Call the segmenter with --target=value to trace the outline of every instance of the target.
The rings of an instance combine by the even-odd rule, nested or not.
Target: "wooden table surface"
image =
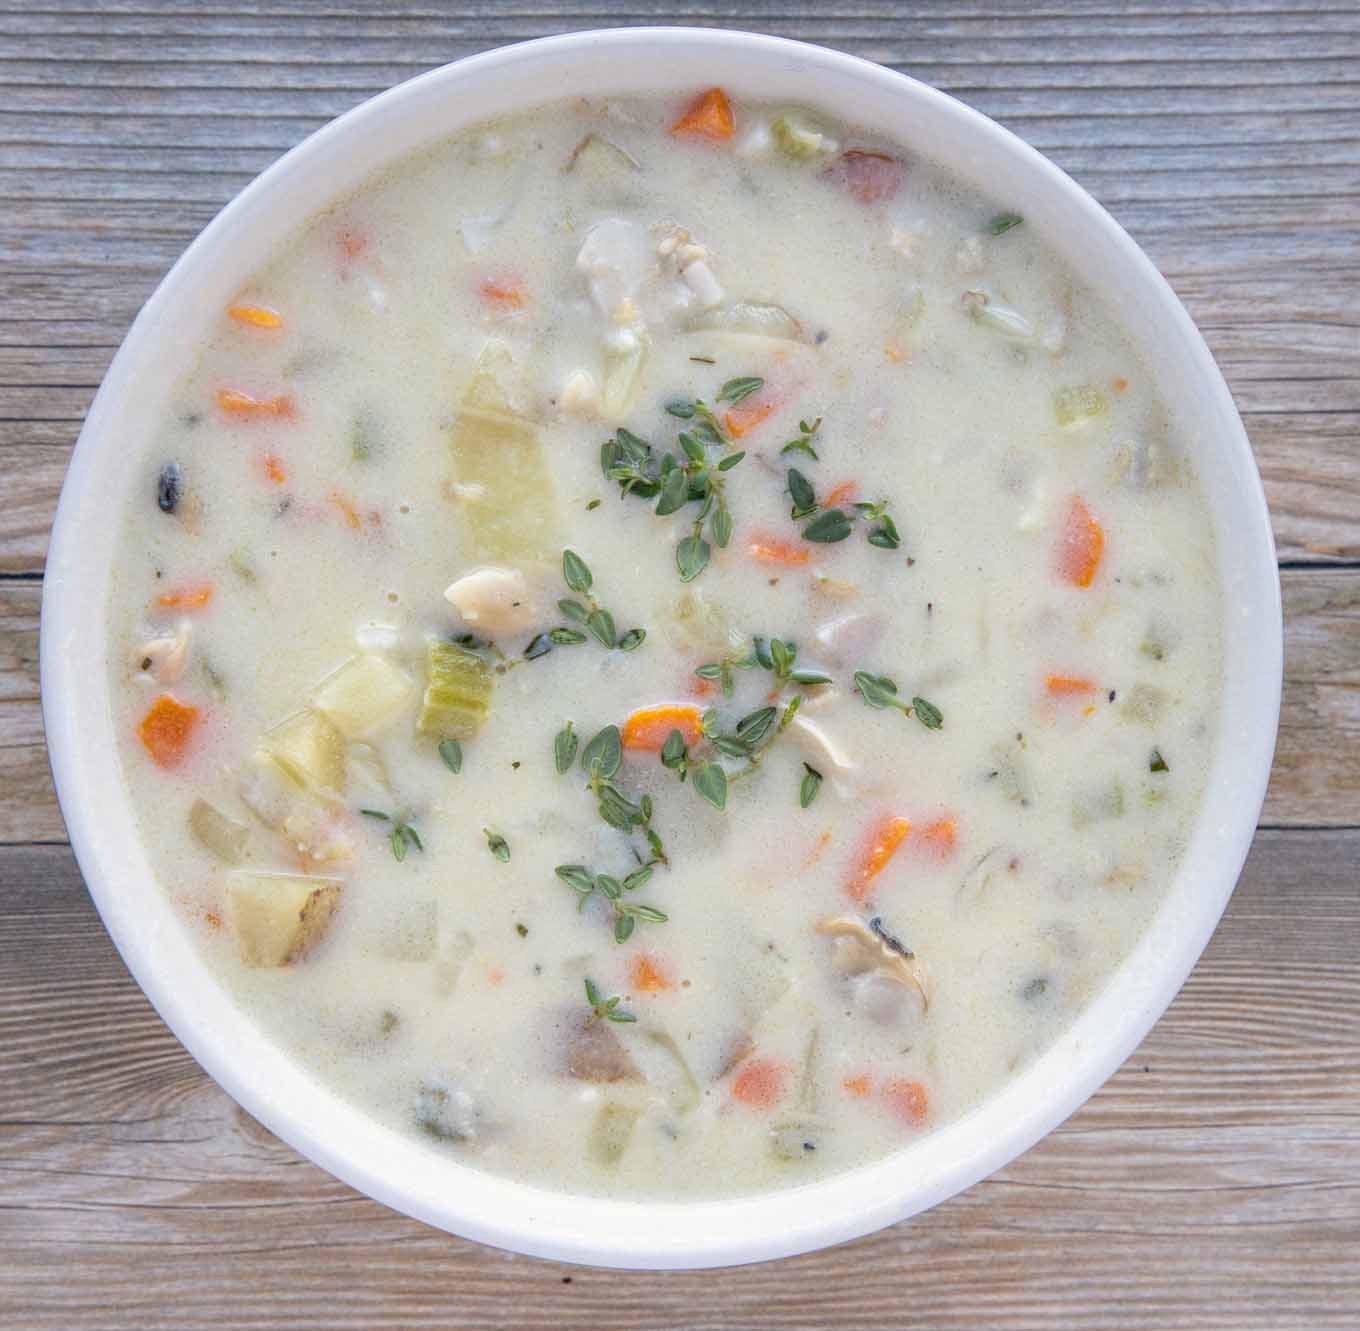
[[[676,3],[606,0],[369,4],[285,0],[223,5],[184,0],[0,0],[0,1324],[7,1328],[560,1326],[564,1328],[1089,1327],[1354,1328],[1360,1325],[1360,234],[1360,9],[1355,0],[987,0]],[[1178,1000],[1128,1064],[1069,1122],[1000,1174],[917,1220],[820,1255],[720,1273],[642,1275],[567,1268],[480,1248],[420,1226],[358,1195],[299,1158],[234,1106],[175,1042],[129,977],[95,915],[66,844],[46,762],[38,701],[37,630],[46,535],[72,442],[106,365],[141,303],[190,239],[251,176],[323,122],[390,84],[480,48],[571,29],[664,17],[794,35],[854,52],[922,77],[1000,120],[1056,160],[1113,212],[1165,272],[1208,338],[1246,420],[1275,516],[1287,619],[1286,686],[1277,762],[1255,848],[1224,922]]]

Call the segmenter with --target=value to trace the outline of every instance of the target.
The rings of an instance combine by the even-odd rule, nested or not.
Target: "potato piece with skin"
[[[411,701],[415,692],[414,682],[405,671],[381,655],[368,653],[351,658],[322,683],[312,698],[312,707],[325,716],[346,739],[359,739],[372,735],[390,723]]]
[[[240,958],[246,966],[277,967],[295,962],[324,935],[341,896],[341,881],[286,874],[238,873],[231,876],[227,890],[228,911],[237,936]]]

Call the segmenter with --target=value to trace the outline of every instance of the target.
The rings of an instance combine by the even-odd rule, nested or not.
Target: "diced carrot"
[[[892,1079],[881,1088],[881,1095],[896,1115],[909,1125],[918,1126],[923,1123],[928,1113],[929,1099],[926,1087],[921,1082],[905,1079]]]
[[[887,865],[911,829],[910,821],[898,815],[885,815],[872,826],[855,861],[845,887],[853,900],[862,901],[868,896],[872,882]]]
[[[732,406],[724,415],[724,424],[731,435],[738,439],[743,438],[768,418],[776,409],[777,403],[771,396],[761,399],[749,398]]]
[[[859,493],[858,484],[851,479],[837,484],[827,495],[822,506],[827,509],[839,507],[854,501]]]
[[[734,134],[734,117],[729,99],[721,88],[713,87],[697,96],[670,129],[671,135],[720,142],[730,140]]]
[[[699,676],[692,676],[687,682],[688,689],[692,696],[700,699],[710,697],[717,693],[720,687],[717,681]]]
[[[138,730],[139,738],[154,762],[163,769],[171,769],[183,762],[194,730],[200,720],[200,710],[196,707],[182,703],[169,694],[162,694],[156,699],[139,724]]]
[[[1085,588],[1092,584],[1103,555],[1105,536],[1103,528],[1080,497],[1074,497],[1069,507],[1057,549],[1057,568],[1062,579],[1075,586]]]
[[[744,1064],[733,1082],[732,1091],[733,1098],[740,1102],[754,1107],[766,1109],[773,1107],[783,1095],[785,1081],[785,1067],[772,1059],[751,1059]]]
[[[527,304],[527,296],[523,283],[516,279],[499,280],[489,278],[479,283],[478,292],[484,302],[503,311],[508,311],[521,309]]]
[[[1121,394],[1127,391],[1130,385],[1130,381],[1126,378],[1121,376],[1116,378],[1112,382],[1112,387],[1114,391]]]
[[[1055,697],[1076,697],[1094,693],[1097,689],[1095,682],[1085,677],[1059,674],[1049,674],[1045,680],[1045,686],[1048,693]]]
[[[885,358],[891,363],[900,365],[907,357],[907,351],[898,340],[891,337],[885,340],[883,349]]]
[[[266,476],[273,484],[280,485],[286,483],[288,475],[287,471],[281,459],[276,454],[266,453],[261,460],[262,466]]]
[[[673,982],[653,958],[645,953],[634,958],[630,968],[630,980],[634,991],[644,993],[657,993],[673,988]]]
[[[364,250],[367,244],[367,238],[346,228],[337,235],[337,242],[344,259],[352,260],[358,257]]]
[[[279,329],[283,323],[282,315],[270,307],[247,304],[233,304],[228,307],[228,315],[239,323],[263,329]]]
[[[852,149],[843,153],[824,170],[823,178],[845,190],[851,197],[866,205],[887,201],[898,193],[905,179],[905,165],[900,159],[884,153]]]
[[[867,1074],[860,1074],[852,1077],[847,1077],[842,1080],[842,1087],[850,1094],[859,1098],[867,1097],[871,1093],[872,1087],[872,1078]]]
[[[659,752],[672,730],[679,730],[687,744],[694,744],[702,735],[702,712],[691,704],[667,703],[637,710],[630,715],[623,725],[621,735],[623,748],[648,752]]]
[[[294,415],[293,401],[286,395],[281,394],[266,398],[257,398],[249,394],[232,389],[219,389],[215,397],[219,406],[227,414],[243,417],[257,417],[270,416],[284,418]]]
[[[748,553],[759,562],[793,566],[806,564],[809,560],[810,553],[806,545],[790,541],[765,533],[756,533],[747,544]]]
[[[919,835],[922,848],[943,859],[953,854],[957,844],[957,826],[955,817],[949,816],[930,822]]]
[[[326,498],[340,512],[348,526],[356,530],[361,527],[362,521],[356,507],[349,498],[337,491],[331,491]]]
[[[211,600],[214,593],[213,583],[204,582],[193,584],[187,584],[160,594],[157,598],[157,603],[160,607],[169,609],[192,610],[203,609]]]

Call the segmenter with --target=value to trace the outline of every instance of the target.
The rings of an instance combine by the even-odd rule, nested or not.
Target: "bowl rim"
[[[931,1207],[1014,1159],[1083,1103],[1119,1066],[1173,999],[1222,916],[1251,843],[1273,756],[1283,672],[1279,573],[1264,493],[1240,418],[1209,350],[1169,285],[1111,216],[1059,169],[1000,125],[933,88],[859,57],[782,38],[725,29],[648,26],[568,33],[478,53],[399,84],[327,123],[254,179],[196,238],[160,283],[115,356],[85,420],[61,494],[45,575],[40,643],[42,702],[51,765],[70,840],[91,895],[129,969],[173,1033],[230,1096],[291,1146],[342,1180],[399,1211],[461,1236],[543,1258],[621,1267],[674,1269],[737,1264],[804,1252],[862,1235]],[[901,117],[955,142],[955,170],[974,179],[1012,178],[1049,242],[1079,272],[1112,262],[1126,313],[1147,335],[1130,334],[1194,424],[1197,464],[1215,473],[1213,510],[1225,607],[1225,645],[1247,649],[1226,662],[1218,744],[1198,822],[1180,871],[1134,952],[1058,1041],[978,1107],[885,1160],[781,1191],[714,1201],[623,1201],[554,1192],[463,1166],[368,1118],[294,1064],[259,1032],[208,972],[163,899],[135,836],[114,742],[105,642],[114,522],[100,521],[127,474],[116,445],[129,431],[167,352],[187,326],[182,301],[234,283],[248,270],[223,255],[228,244],[280,230],[280,209],[294,228],[349,191],[327,186],[350,170],[356,182],[384,162],[484,118],[497,100],[526,109],[584,90],[569,85],[585,66],[617,71],[608,93],[647,57],[668,62],[659,89],[755,85],[758,101],[774,86],[814,88],[796,100],[843,109],[861,103],[861,123]]]

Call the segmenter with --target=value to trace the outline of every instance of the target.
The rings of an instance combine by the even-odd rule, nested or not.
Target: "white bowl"
[[[929,1208],[1010,1161],[1076,1109],[1134,1049],[1182,985],[1226,906],[1253,835],[1271,763],[1279,705],[1282,653],[1278,575],[1266,505],[1248,442],[1223,379],[1182,305],[1139,248],[1083,190],[1039,154],[983,116],[918,82],[853,57],[790,41],[727,31],[653,28],[579,33],[496,50],[418,77],[345,114],[283,157],[240,194],[189,247],[140,314],[115,358],[85,422],[61,497],[47,565],[41,635],[43,705],[52,766],[71,841],[92,895],[128,967],[175,1034],[230,1095],[293,1147],[356,1188],[425,1222],[483,1242],[554,1259],[626,1267],[678,1268],[743,1263],[805,1251],[861,1235]],[[374,168],[471,122],[564,96],[655,93],[659,83],[675,91],[722,84],[738,98],[816,103],[837,117],[882,131],[950,166],[994,198],[1018,209],[1086,282],[1116,299],[1117,315],[1185,425],[1194,461],[1212,503],[1226,613],[1220,736],[1203,807],[1177,879],[1143,939],[1103,992],[1051,1048],[975,1111],[884,1161],[805,1186],[755,1197],[709,1202],[619,1202],[550,1192],[470,1169],[373,1120],[320,1084],[246,1019],[205,966],[174,915],[137,838],[113,732],[106,661],[106,622],[116,531],[136,469],[128,465],[167,409],[168,395],[222,306],[287,237],[323,205],[356,187]]]

